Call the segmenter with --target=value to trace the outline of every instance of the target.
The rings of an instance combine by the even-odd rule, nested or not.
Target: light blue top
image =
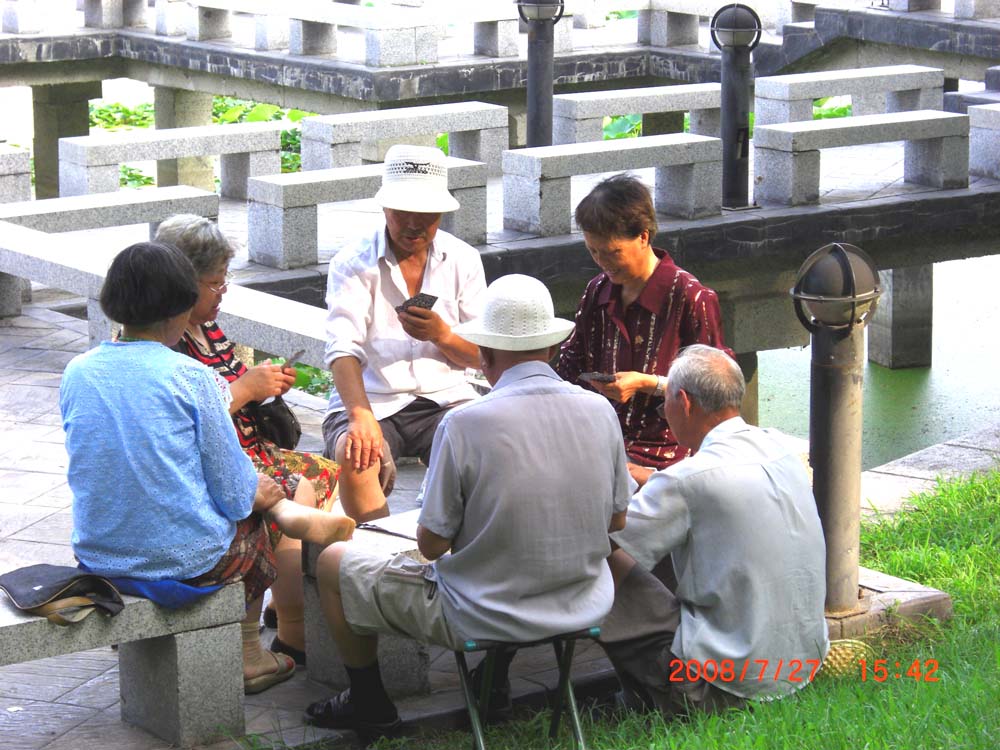
[[[606,398],[562,380],[548,365],[529,361],[506,370],[488,395],[448,412],[437,429],[426,479],[420,525],[452,542],[452,551],[434,564],[448,626],[463,639],[529,641],[599,625],[612,607],[614,588],[606,557],[611,553],[607,530],[613,513],[626,510],[631,488],[618,417]]]
[[[647,570],[669,554],[672,558],[681,608],[680,624],[672,644],[672,652],[683,660],[733,662],[737,678],[714,682],[717,687],[746,698],[770,698],[790,693],[808,683],[808,676],[825,656],[829,644],[824,613],[826,556],[823,533],[808,476],[800,458],[781,433],[752,426],[737,417],[724,421],[708,433],[694,456],[653,474],[630,502],[625,529],[613,535],[614,540]],[[766,678],[759,676],[763,665],[767,666]]]
[[[249,515],[258,483],[255,468],[241,449],[229,415],[223,388],[208,367],[155,342],[103,343],[68,363],[60,387],[60,404],[69,458],[68,481],[73,494],[73,547],[77,559],[97,574],[150,580],[191,578],[211,570],[229,547],[235,532],[235,522]]]

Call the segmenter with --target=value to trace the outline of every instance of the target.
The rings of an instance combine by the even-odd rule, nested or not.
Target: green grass
[[[914,660],[937,660],[939,682],[919,682],[909,678],[862,682],[859,676],[820,679],[796,696],[716,716],[698,715],[686,721],[665,722],[656,715],[630,715],[614,719],[585,717],[585,734],[592,749],[657,750],[676,747],[703,750],[800,750],[811,747],[826,750],[895,750],[899,748],[931,748],[945,750],[994,750],[1000,743],[1000,506],[1000,473],[939,485],[936,491],[916,498],[915,509],[892,520],[862,528],[862,565],[948,591],[954,597],[955,619],[941,627],[933,623],[921,628],[892,627],[870,639],[878,658],[888,658],[890,675],[899,660],[901,673]],[[487,730],[487,748],[572,748],[572,739],[565,728],[558,743],[546,743],[547,712]],[[470,745],[469,733],[453,732],[379,743],[379,750],[415,749],[464,750]]]

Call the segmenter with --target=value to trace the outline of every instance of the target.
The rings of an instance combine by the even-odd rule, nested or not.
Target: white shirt
[[[655,473],[631,500],[625,528],[611,537],[646,570],[670,553],[678,584],[676,594],[681,604],[681,620],[670,650],[683,660],[734,661],[737,675],[742,674],[744,661],[750,662],[745,679],[714,682],[723,690],[748,698],[766,698],[785,694],[803,686],[814,664],[808,662],[825,658],[828,644],[824,613],[826,556],[824,537],[808,476],[801,461],[780,432],[750,426],[737,416],[718,425],[706,435],[696,455]],[[767,679],[758,679],[761,667],[753,659],[768,663]],[[791,660],[799,661],[803,670],[792,676]]]
[[[418,524],[453,543],[451,552],[433,564],[449,627],[463,639],[528,641],[598,625],[612,607],[614,590],[606,558],[610,552],[607,530],[613,513],[627,509],[631,487],[619,422],[607,398],[563,381],[545,362],[525,362],[506,370],[489,394],[448,412],[438,426],[423,493],[424,503]]]
[[[328,310],[325,358],[328,367],[339,357],[354,356],[362,365],[364,386],[376,420],[393,416],[421,395],[443,407],[475,398],[477,394],[464,377],[464,368],[453,363],[431,342],[414,339],[405,332],[394,309],[410,297],[398,262],[388,245],[384,224],[354,247],[340,251],[330,262],[326,299]],[[476,249],[446,232],[439,230],[430,249],[420,291],[439,297],[432,308],[450,327],[479,316],[486,285],[482,262]],[[346,407],[335,389],[329,401],[329,411],[341,411]]]

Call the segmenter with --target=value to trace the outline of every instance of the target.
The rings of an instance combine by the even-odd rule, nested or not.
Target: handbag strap
[[[73,596],[52,601],[31,609],[30,612],[45,617],[51,622],[64,627],[81,621],[97,608],[94,601],[88,597],[82,596]]]

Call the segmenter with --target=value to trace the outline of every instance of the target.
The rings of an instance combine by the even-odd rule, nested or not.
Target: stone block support
[[[819,198],[820,152],[816,150],[797,152],[783,151],[754,147],[753,157],[755,174],[754,185],[754,202],[759,204],[768,203],[775,203],[787,205],[797,205],[817,203]]]
[[[245,732],[240,626],[237,622],[215,627],[121,644],[119,650],[121,713],[124,721],[141,727],[179,746],[210,743],[213,739],[242,736]]]
[[[910,12],[932,10],[940,10],[941,4],[941,0],[888,0],[888,6],[890,11],[905,12]]]
[[[155,9],[155,34],[163,36],[181,36],[186,33],[188,25],[188,13],[192,12],[186,0],[156,0]]]
[[[0,318],[13,317],[21,314],[22,308],[22,301],[23,279],[16,276],[4,273],[0,273]]]
[[[969,170],[969,136],[953,136],[951,137],[923,139],[906,142],[904,146],[904,181],[941,188],[963,188],[968,186]]]
[[[759,97],[755,97],[755,126],[777,124],[787,122],[812,120],[812,99],[790,100],[774,99]]]
[[[568,11],[561,20],[555,24],[553,32],[553,48],[554,54],[567,54],[573,52],[574,48],[572,31],[574,26],[573,17]]]
[[[473,24],[474,36],[474,48],[475,54],[491,57],[511,57],[519,55],[518,44],[518,20],[501,20],[492,22],[478,22]]]
[[[337,49],[336,26],[332,24],[313,22],[296,19],[291,19],[289,31],[289,52],[294,55],[315,55],[336,54]]]
[[[578,143],[592,141],[599,141],[603,139],[603,117],[599,117],[583,119],[578,119],[567,117],[553,116],[553,144]]]
[[[290,20],[286,17],[275,15],[256,15],[255,20],[255,28],[254,45],[256,50],[265,51],[288,48],[290,36]]]
[[[693,134],[703,135],[711,137],[720,137],[721,129],[721,109],[698,109],[690,111],[689,128],[689,132]]]
[[[450,156],[486,163],[489,176],[502,176],[502,152],[508,148],[508,128],[493,128],[482,130],[460,131],[449,133],[449,152]]]
[[[230,10],[212,8],[192,7],[188,19],[187,35],[188,39],[196,41],[227,38],[232,37],[230,25],[231,15]]]
[[[7,203],[30,200],[32,196],[30,178],[30,156],[27,150],[0,143],[0,203]]]
[[[390,696],[396,697],[430,693],[429,675],[430,659],[428,647],[424,644],[405,637],[395,636],[380,636],[378,647],[379,663],[383,681]],[[307,575],[304,580],[306,648],[310,678],[336,689],[342,689],[349,686],[344,668],[337,649],[329,633],[329,628],[323,616],[315,578]]]
[[[969,172],[974,175],[988,177],[1000,181],[1000,130],[974,127],[970,131],[970,151]]]
[[[698,162],[694,163],[655,168],[654,203],[657,211],[663,213],[689,219],[719,214],[721,210],[722,182],[722,162]]]
[[[89,135],[89,99],[102,97],[102,85],[100,81],[91,82],[32,86],[34,126],[33,148],[35,173],[35,194],[38,199],[59,197],[59,173],[58,140],[63,137]]]
[[[96,28],[107,29],[143,25],[145,21],[146,7],[146,0],[85,0],[84,9],[84,25],[89,28]]]
[[[247,182],[249,178],[268,175],[281,174],[280,152],[276,150],[245,153],[226,154],[220,155],[220,167],[221,177],[220,194],[225,197],[247,199]]]
[[[284,208],[250,200],[248,208],[248,252],[251,261],[280,269],[296,268],[316,263],[318,258],[318,213],[316,205]]]
[[[22,34],[32,34],[41,31],[44,8],[41,0],[6,0],[3,4],[2,29],[3,33]]]
[[[97,299],[89,298],[87,301],[87,310],[89,341],[89,347],[92,348],[97,345],[102,341],[110,340],[112,336],[116,324],[105,315]]]
[[[301,137],[301,161],[303,170],[326,169],[339,167],[354,166],[362,164],[362,151],[361,142],[351,142],[331,144],[323,141]]]
[[[157,86],[154,90],[155,123],[156,129],[163,129],[194,126],[211,125],[213,95],[200,92]],[[188,185],[215,192],[214,171],[214,158],[207,156],[157,160],[157,186]]]
[[[736,355],[736,360],[742,370],[746,383],[746,388],[740,414],[747,423],[755,425],[759,425],[759,392],[758,369],[758,352],[747,352]]]
[[[487,211],[487,191],[485,186],[465,188],[450,191],[460,204],[458,211],[444,213],[441,225],[444,230],[472,245],[481,245],[486,243]]]
[[[930,366],[932,358],[933,298],[933,263],[919,266],[880,271],[879,276],[882,292],[877,311],[873,316],[868,331],[868,357],[870,361],[892,369]]]
[[[89,166],[66,161],[62,161],[59,165],[59,196],[66,196],[84,195],[93,193],[114,192],[118,190],[120,185],[120,167],[118,163],[102,165],[95,165]]]
[[[579,0],[576,5],[575,11],[572,17],[574,28],[601,28],[607,25],[607,5],[606,0]]]
[[[939,110],[943,109],[944,87],[936,87],[892,92],[886,92],[884,112],[897,112],[924,109],[934,109]]]
[[[538,180],[515,174],[503,174],[503,194],[504,228],[547,236],[569,234],[571,230],[571,217],[569,208],[571,204],[570,177]]]

